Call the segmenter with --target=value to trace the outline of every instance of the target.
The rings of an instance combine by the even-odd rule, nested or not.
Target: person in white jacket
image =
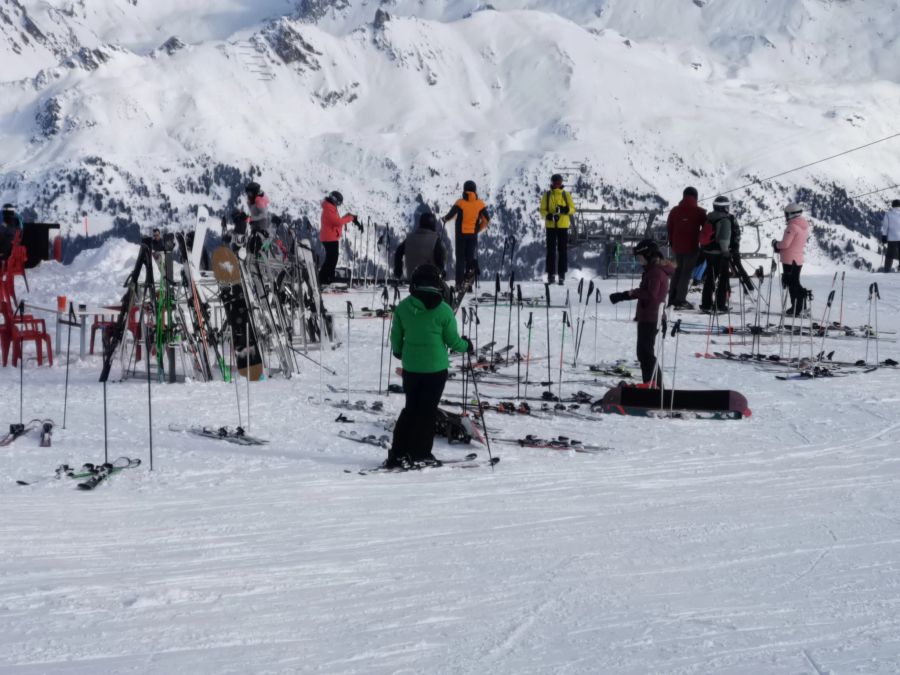
[[[898,259],[898,271],[900,271],[900,199],[896,199],[892,201],[892,208],[885,213],[882,223],[881,234],[881,239],[885,252],[885,257],[884,272],[890,272],[893,265],[893,260]]]

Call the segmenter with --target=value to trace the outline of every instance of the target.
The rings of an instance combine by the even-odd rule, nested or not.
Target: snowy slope
[[[705,336],[685,335],[680,338],[676,374],[673,342],[666,344],[667,374],[684,387],[734,387],[746,394],[754,415],[739,422],[667,421],[606,416],[596,421],[487,417],[501,461],[494,472],[480,469],[366,476],[343,473],[379,463],[383,451],[336,438],[338,427],[382,434],[377,417],[358,414],[353,426],[333,423],[337,410],[321,403],[320,375],[311,364],[298,379],[265,381],[252,386],[250,432],[272,441],[262,449],[232,447],[167,431],[168,423],[237,424],[234,389],[226,384],[152,385],[155,470],[133,469],[91,493],[78,492],[69,481],[18,487],[12,480],[47,476],[57,464],[101,460],[103,442],[99,358],[73,359],[67,428],[55,430],[52,449],[40,449],[33,434],[0,451],[0,509],[7,543],[0,552],[0,671],[31,673],[393,673],[893,673],[900,669],[898,447],[896,370],[811,382],[778,382],[768,370],[693,357],[705,348]],[[82,257],[66,270],[47,264],[34,271],[31,303],[49,305],[55,292],[98,303],[113,301],[130,251],[109,244],[93,258]],[[148,458],[146,385],[140,379],[109,384],[110,454]],[[599,306],[595,346],[591,310],[584,348],[590,359],[632,358],[634,334],[629,308]],[[377,387],[381,321],[357,319],[351,323],[351,376],[354,389]],[[55,369],[25,369],[25,417],[61,417],[64,372],[59,354]],[[563,434],[614,448],[600,456],[522,449],[495,441],[528,433]],[[866,289],[873,276],[850,272],[844,293],[843,320],[853,325],[867,321]],[[881,276],[881,329],[898,331],[900,275]],[[17,377],[0,369],[0,407],[9,423],[18,411]],[[866,347],[861,341],[829,340],[839,359],[863,357]],[[344,384],[347,353],[343,347],[324,358],[339,373],[323,384]],[[532,352],[538,359],[547,353],[543,312],[536,312]],[[514,387],[481,384],[481,395],[511,399]],[[439,444],[436,453],[447,458],[485,449]],[[826,296],[832,276],[808,277],[818,299]],[[560,310],[552,310],[551,350],[557,363]],[[896,342],[884,342],[879,356],[899,357]],[[339,314],[348,296],[331,296],[326,302]],[[357,307],[371,303],[368,292],[350,295]],[[385,400],[390,417],[402,403],[395,395]],[[569,378],[587,378],[587,370],[566,368]],[[483,314],[480,339],[485,341],[490,319]],[[599,394],[604,386],[566,385]],[[459,395],[460,382],[451,380],[446,393]],[[507,309],[499,309],[498,325],[506,327]],[[616,286],[600,281],[604,298]]]
[[[0,170],[0,195],[77,235],[86,216],[93,234],[120,224],[186,226],[198,201],[221,213],[232,205],[249,173],[259,176],[277,211],[289,216],[314,215],[322,193],[338,186],[352,208],[382,223],[404,229],[418,198],[446,210],[465,179],[474,177],[487,200],[502,207],[492,235],[515,233],[523,243],[540,236],[535,194],[553,170],[563,168],[571,183],[581,182],[581,206],[652,206],[676,202],[686,182],[695,184],[705,196],[895,133],[898,50],[894,0],[780,0],[771,2],[715,1],[500,2],[488,9],[472,2],[240,2],[11,2],[3,8],[4,62],[0,116],[5,138]],[[828,199],[837,185],[851,195],[889,187],[897,170],[897,139],[735,194],[743,219],[769,219],[803,186]],[[816,217],[841,237],[846,224],[869,234],[873,217],[893,194],[883,192],[841,210],[823,200]],[[778,223],[767,225],[766,236],[776,234]],[[872,263],[877,253],[858,253]]]

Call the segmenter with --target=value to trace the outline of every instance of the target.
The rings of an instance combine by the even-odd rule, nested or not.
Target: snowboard
[[[240,263],[233,251],[228,247],[223,245],[213,251],[211,262],[214,275],[219,286],[221,299],[225,310],[227,322],[231,330],[238,371],[242,375],[253,381],[259,381],[263,374],[263,365],[258,343],[257,335],[252,323],[249,306],[242,281]]]

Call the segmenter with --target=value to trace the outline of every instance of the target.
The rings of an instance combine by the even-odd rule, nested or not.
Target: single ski
[[[372,434],[364,436],[354,431],[344,431],[342,430],[337,433],[339,437],[356,442],[372,445],[386,449],[390,447],[390,437],[385,435],[379,436]]]

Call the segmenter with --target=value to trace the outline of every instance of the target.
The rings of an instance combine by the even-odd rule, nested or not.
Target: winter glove
[[[557,214],[552,214],[548,216],[548,219],[554,223],[558,223],[559,219],[559,215]]]
[[[475,351],[473,342],[469,338],[465,336],[461,336],[461,339],[465,340],[467,344],[466,353],[469,354],[474,354]]]
[[[609,301],[614,304],[630,299],[630,294],[627,292],[620,292],[616,293],[613,293],[608,296]]]
[[[887,236],[882,236],[881,240],[882,244],[887,244],[888,242]]]
[[[354,215],[353,222],[353,223],[359,230],[361,233],[363,230],[363,226],[359,220],[357,216]]]
[[[402,354],[398,352],[393,352],[394,359],[395,358],[399,360],[402,360]]]
[[[561,206],[557,207],[557,213],[559,214],[568,215],[570,211],[570,210],[568,205],[563,205],[565,206]]]
[[[773,250],[776,252],[780,251],[779,250],[779,242],[777,239],[773,239],[772,242]]]

